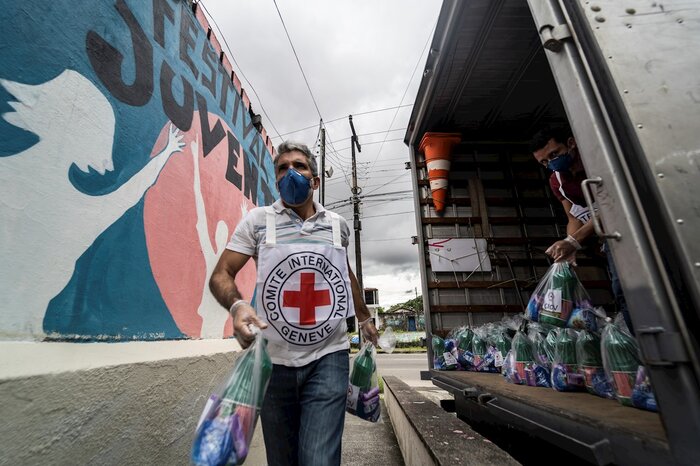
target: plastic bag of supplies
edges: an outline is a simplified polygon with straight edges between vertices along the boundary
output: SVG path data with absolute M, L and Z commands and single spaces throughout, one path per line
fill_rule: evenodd
M 602 397 L 611 399 L 615 398 L 612 382 L 607 376 L 603 367 L 601 352 L 601 341 L 599 336 L 594 333 L 584 330 L 580 332 L 576 345 L 576 354 L 578 363 L 579 371 L 584 377 L 584 382 L 588 392 Z
M 445 340 L 434 334 L 431 337 L 431 342 L 433 350 L 433 368 L 436 370 L 456 370 L 458 365 L 454 343 L 452 340 Z
M 533 322 L 539 322 L 560 327 L 567 327 L 597 331 L 597 323 L 590 297 L 578 279 L 570 265 L 566 262 L 558 262 L 551 266 L 531 296 L 526 309 L 526 317 Z
M 585 388 L 583 375 L 579 374 L 576 351 L 577 332 L 572 329 L 557 329 L 557 336 L 551 373 L 551 380 L 552 388 L 558 391 L 577 391 Z
M 614 322 L 609 319 L 603 331 L 601 348 L 603 364 L 606 373 L 613 382 L 616 397 L 624 405 L 652 411 L 656 411 L 657 407 L 651 385 L 644 366 L 640 363 L 638 346 L 635 339 L 629 332 L 621 314 L 617 315 Z
M 376 350 L 371 342 L 367 342 L 363 346 L 354 359 L 352 364 L 348 389 L 348 394 L 346 407 L 346 411 L 363 419 L 373 422 L 378 422 L 380 415 L 379 390 L 378 381 L 376 370 Z
M 256 339 L 238 358 L 225 384 L 208 399 L 198 424 L 191 452 L 191 462 L 197 466 L 242 465 L 247 454 L 272 370 L 272 363 L 266 348 L 266 341 L 257 327 L 251 326 Z

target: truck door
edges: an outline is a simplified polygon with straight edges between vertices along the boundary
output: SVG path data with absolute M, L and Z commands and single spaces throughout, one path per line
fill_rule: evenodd
M 643 358 L 648 367 L 673 455 L 680 464 L 695 464 L 700 456 L 700 394 L 697 333 L 700 313 L 700 63 L 700 3 L 677 0 L 654 2 L 604 0 L 594 1 L 527 0 L 542 42 L 589 176 L 583 187 L 600 208 L 595 219 L 598 236 L 606 237 L 616 262 Z

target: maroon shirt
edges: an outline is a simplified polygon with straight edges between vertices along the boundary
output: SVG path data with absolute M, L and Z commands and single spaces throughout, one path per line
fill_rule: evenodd
M 561 179 L 565 196 L 561 193 L 559 180 L 557 178 L 557 173 L 553 172 L 550 176 L 549 183 L 554 195 L 561 201 L 567 198 L 573 203 L 585 207 L 586 203 L 581 186 L 581 182 L 586 179 L 586 175 L 585 171 L 580 171 L 573 175 L 570 171 L 559 172 Z

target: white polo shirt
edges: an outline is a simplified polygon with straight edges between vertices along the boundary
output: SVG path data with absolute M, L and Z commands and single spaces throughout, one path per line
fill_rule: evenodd
M 314 201 L 315 214 L 303 221 L 292 209 L 285 207 L 279 199 L 271 206 L 275 212 L 276 234 L 272 242 L 285 248 L 299 244 L 300 250 L 305 245 L 330 246 L 334 245 L 331 214 L 322 206 Z M 273 363 L 297 367 L 307 364 L 329 353 L 349 348 L 346 326 L 344 320 L 340 327 L 328 337 L 321 348 L 309 349 L 285 347 L 285 342 L 274 341 L 277 337 L 268 341 L 268 348 Z M 265 245 L 267 238 L 267 216 L 265 207 L 252 209 L 237 226 L 226 249 L 253 257 L 258 267 L 258 256 L 261 247 L 270 247 Z M 350 232 L 346 220 L 340 216 L 340 245 L 347 247 Z M 261 279 L 259 272 L 255 294 L 260 293 Z M 265 320 L 264 315 L 258 308 L 257 313 Z M 342 254 L 344 262 L 346 256 Z M 347 264 L 343 264 L 343 270 Z M 336 256 L 336 260 L 341 260 Z

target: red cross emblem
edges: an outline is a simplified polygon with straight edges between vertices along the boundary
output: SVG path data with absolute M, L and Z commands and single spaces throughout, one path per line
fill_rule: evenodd
M 315 273 L 301 273 L 301 282 L 299 291 L 285 290 L 283 293 L 283 306 L 288 307 L 300 308 L 299 324 L 303 325 L 316 325 L 316 307 L 324 306 L 331 304 L 330 294 L 329 290 L 315 290 Z

